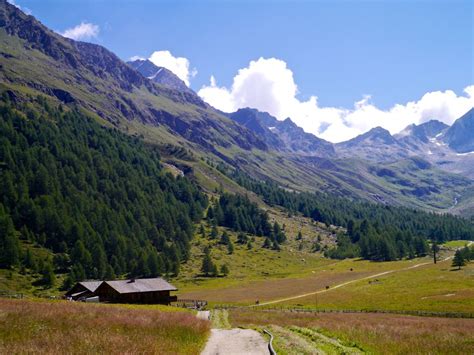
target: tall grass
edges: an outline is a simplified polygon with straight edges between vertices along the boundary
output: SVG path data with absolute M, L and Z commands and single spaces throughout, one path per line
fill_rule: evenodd
M 167 312 L 143 309 L 132 309 L 124 307 L 95 304 L 85 304 L 61 301 L 50 302 L 46 301 L 0 300 L 0 354 L 35 353 L 53 354 L 72 353 L 115 353 L 168 354 L 195 354 L 200 352 L 206 340 L 209 330 L 208 322 L 198 319 L 190 312 Z
M 348 314 L 344 313 L 312 314 L 307 314 L 280 312 L 269 312 L 243 309 L 230 311 L 230 319 L 233 326 L 248 326 L 252 325 L 265 326 L 272 324 L 289 329 L 293 326 L 315 329 L 328 336 L 337 338 L 346 344 L 353 344 L 371 353 L 382 354 L 474 354 L 474 319 L 457 319 L 407 316 L 386 314 Z M 282 343 L 286 339 L 280 339 Z

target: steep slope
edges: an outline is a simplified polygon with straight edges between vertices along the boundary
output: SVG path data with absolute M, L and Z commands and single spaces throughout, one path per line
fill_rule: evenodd
M 264 139 L 268 146 L 274 149 L 289 152 L 306 155 L 325 157 L 332 157 L 336 155 L 332 144 L 309 133 L 304 132 L 304 130 L 296 125 L 290 118 L 281 121 L 265 112 L 261 112 L 255 109 L 245 108 L 229 114 L 230 118 L 250 129 L 260 137 Z
M 450 147 L 458 153 L 467 153 L 474 152 L 474 108 L 473 108 L 463 116 L 456 121 L 447 131 L 443 137 L 443 141 L 447 143 Z
M 224 163 L 239 169 L 256 178 L 274 181 L 288 189 L 299 191 L 323 190 L 347 197 L 440 210 L 450 207 L 455 196 L 472 183 L 465 179 L 454 187 L 445 181 L 451 181 L 450 175 L 437 170 L 430 171 L 439 188 L 420 199 L 414 193 L 403 194 L 396 183 L 376 173 L 372 164 L 350 156 L 346 159 L 338 159 L 334 154 L 332 145 L 304 132 L 289 120 L 277 121 L 268 115 L 259 114 L 253 123 L 258 124 L 265 134 L 256 133 L 252 124 L 242 125 L 206 104 L 195 93 L 176 90 L 148 79 L 101 46 L 66 39 L 48 29 L 32 17 L 24 14 L 17 8 L 4 1 L 0 0 L 0 92 L 6 92 L 12 101 L 18 103 L 31 101 L 42 94 L 61 103 L 68 109 L 77 109 L 95 117 L 102 125 L 113 126 L 130 135 L 134 135 L 159 148 L 167 163 L 198 181 L 201 186 L 211 192 L 222 186 L 231 191 L 237 190 L 234 184 L 216 171 L 215 166 Z
M 0 236 L 0 268 L 19 265 L 19 231 L 23 240 L 63 255 L 63 262 L 55 261 L 57 267 L 71 267 L 70 282 L 87 278 L 109 279 L 125 273 L 155 277 L 166 272 L 178 274 L 180 263 L 189 257 L 189 242 L 193 236 L 193 224 L 200 221 L 209 199 L 187 178 L 174 178 L 163 170 L 157 149 L 114 129 L 105 128 L 78 110 L 68 110 L 43 97 L 16 104 L 3 95 L 0 99 L 0 182 L 0 230 L 4 228 L 4 213 L 11 220 L 12 242 L 6 244 L 9 257 L 5 258 L 4 235 Z M 27 267 L 34 269 L 32 260 Z
M 185 83 L 169 70 L 163 67 L 158 67 L 148 59 L 144 60 L 137 59 L 139 60 L 131 61 L 127 62 L 127 64 L 144 76 L 154 82 L 175 90 L 197 96 L 194 92 L 187 87 Z
M 2 0 L 0 4 L 0 42 L 2 50 L 0 57 L 2 87 L 9 90 L 21 100 L 23 95 L 39 92 L 53 96 L 64 103 L 81 107 L 118 127 L 124 128 L 126 122 L 134 121 L 158 127 L 163 124 L 176 135 L 181 136 L 202 146 L 211 151 L 220 146 L 225 147 L 234 144 L 243 149 L 259 148 L 266 149 L 266 145 L 248 130 L 219 114 L 202 101 L 197 95 L 179 91 L 155 84 L 127 65 L 112 53 L 100 46 L 66 39 L 48 29 L 31 16 L 27 16 L 18 9 Z

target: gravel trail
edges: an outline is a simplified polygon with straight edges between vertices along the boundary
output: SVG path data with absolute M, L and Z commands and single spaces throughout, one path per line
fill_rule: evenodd
M 268 345 L 260 333 L 254 330 L 246 329 L 211 329 L 211 335 L 201 355 L 250 355 L 269 355 Z

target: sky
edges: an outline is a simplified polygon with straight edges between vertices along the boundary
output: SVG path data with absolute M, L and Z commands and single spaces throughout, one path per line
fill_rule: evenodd
M 224 111 L 233 111 L 243 107 L 251 107 L 268 112 L 282 120 L 289 117 L 307 131 L 333 142 L 347 140 L 379 125 L 396 134 L 411 123 L 419 124 L 434 118 L 449 124 L 474 106 L 474 21 L 474 2 L 453 0 L 364 0 L 300 1 L 268 0 L 161 1 L 143 0 L 15 0 L 16 5 L 29 12 L 47 26 L 67 37 L 101 44 L 125 60 L 135 57 L 148 58 L 158 65 L 169 68 L 210 104 Z

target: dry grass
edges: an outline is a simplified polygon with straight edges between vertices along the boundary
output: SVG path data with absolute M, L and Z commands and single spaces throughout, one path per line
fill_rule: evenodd
M 46 301 L 0 300 L 0 353 L 5 354 L 32 353 L 57 354 L 66 353 L 114 353 L 171 354 L 197 354 L 205 343 L 209 329 L 208 322 L 198 319 L 190 312 L 166 312 L 154 310 L 123 308 L 125 307 L 94 304 L 83 304 L 61 301 L 50 302 Z
M 264 302 L 303 294 L 321 290 L 328 286 L 333 286 L 344 282 L 369 276 L 383 271 L 401 269 L 426 260 L 421 259 L 413 261 L 403 261 L 380 263 L 352 259 L 341 261 L 337 261 L 325 259 L 320 259 L 320 263 L 315 263 L 311 265 L 301 262 L 300 270 L 305 270 L 305 276 L 297 276 L 285 275 L 280 278 L 274 278 L 270 277 L 266 280 L 246 280 L 242 277 L 237 284 L 231 284 L 226 280 L 216 280 L 215 287 L 202 287 L 197 290 L 186 287 L 181 287 L 180 297 L 187 298 L 205 299 L 213 303 L 253 304 L 257 300 Z M 301 258 L 297 258 L 293 263 L 299 262 Z M 266 269 L 272 272 L 271 268 Z
M 230 319 L 233 326 L 266 326 L 273 324 L 282 327 L 288 327 L 295 326 L 307 328 L 318 329 L 325 334 L 337 338 L 346 343 L 354 343 L 366 351 L 374 353 L 393 354 L 474 354 L 474 319 L 459 319 L 405 316 L 386 314 L 351 314 L 339 313 L 317 314 L 308 314 L 281 312 L 269 312 L 250 310 L 233 310 L 230 314 Z

